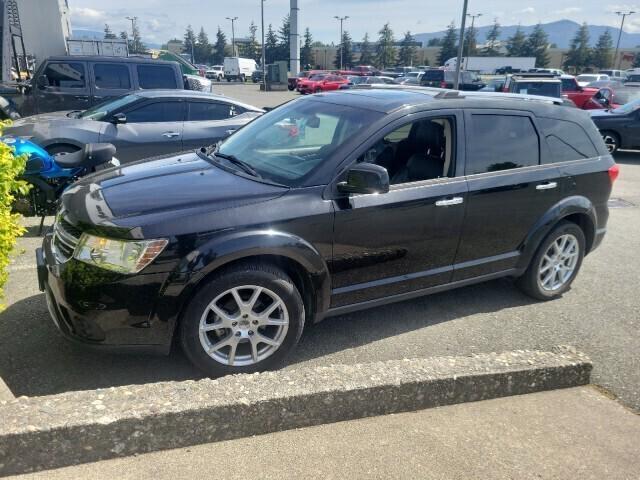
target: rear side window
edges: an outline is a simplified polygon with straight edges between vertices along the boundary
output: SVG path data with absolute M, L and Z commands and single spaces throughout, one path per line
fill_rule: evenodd
M 561 79 L 562 89 L 564 91 L 577 91 L 578 87 L 577 82 L 573 79 L 568 79 L 564 78 L 566 79 Z
M 156 103 L 147 104 L 126 113 L 127 123 L 146 123 L 169 122 L 179 122 L 183 120 L 183 104 L 180 102 L 154 102 Z
M 50 89 L 56 90 L 69 89 L 82 89 L 86 87 L 85 78 L 85 68 L 83 63 L 67 62 L 62 62 L 58 63 L 52 63 L 48 64 L 43 74 L 44 85 Z
M 170 67 L 166 66 L 146 65 L 138 65 L 137 70 L 140 89 L 173 89 L 177 88 L 176 78 L 174 70 Z
M 539 139 L 536 131 L 529 117 L 512 115 L 473 114 L 469 131 L 469 145 L 467 156 L 466 175 L 498 171 L 530 166 L 539 165 Z
M 233 105 L 223 103 L 207 102 L 190 102 L 187 120 L 190 121 L 200 121 L 223 120 L 232 117 L 235 113 Z
M 539 122 L 551 153 L 550 159 L 543 159 L 543 163 L 551 163 L 583 159 L 596 157 L 599 155 L 593 143 L 582 127 L 572 122 L 554 119 L 544 118 L 539 118 Z
M 432 70 L 430 71 L 426 71 L 423 76 L 423 80 L 427 80 L 431 81 L 436 80 L 443 80 L 444 78 L 444 71 L 438 70 Z
M 93 66 L 96 88 L 103 89 L 131 89 L 131 84 L 130 80 L 129 69 L 126 65 L 110 64 L 104 64 L 100 63 Z

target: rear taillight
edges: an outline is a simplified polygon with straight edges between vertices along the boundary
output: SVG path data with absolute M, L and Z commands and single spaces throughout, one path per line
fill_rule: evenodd
M 615 182 L 619 175 L 619 165 L 615 164 L 609 168 L 608 171 L 609 176 L 611 183 Z

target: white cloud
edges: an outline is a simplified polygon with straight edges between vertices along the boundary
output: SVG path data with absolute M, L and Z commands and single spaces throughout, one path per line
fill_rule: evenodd
M 580 12 L 582 11 L 582 7 L 568 7 L 552 12 L 556 15 L 558 15 L 562 16 Z
M 83 18 L 87 20 L 98 20 L 106 17 L 106 12 L 90 8 L 84 8 L 80 7 L 80 8 L 76 7 L 71 9 L 71 13 L 74 18 Z
M 527 7 L 523 9 L 519 12 L 527 14 L 531 14 L 535 13 L 535 8 L 533 7 Z

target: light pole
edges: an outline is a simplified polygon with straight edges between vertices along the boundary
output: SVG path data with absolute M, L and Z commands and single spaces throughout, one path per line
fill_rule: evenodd
M 133 43 L 135 39 L 135 21 L 136 23 L 138 17 L 134 16 L 132 17 L 126 16 L 128 17 L 124 17 L 131 22 L 132 34 L 132 38 L 131 42 L 132 50 L 133 50 L 134 43 Z M 130 53 L 137 53 L 134 51 Z
M 234 26 L 235 22 L 238 18 L 239 17 L 226 17 L 226 19 L 231 21 L 232 27 L 232 52 L 234 57 L 236 56 L 235 41 L 235 30 Z
M 463 52 L 464 42 L 464 35 L 468 4 L 468 0 L 464 0 L 459 38 L 459 43 L 454 82 L 454 89 L 457 90 L 459 89 L 459 85 L 461 65 Z
M 349 18 L 349 16 L 339 17 L 341 16 L 334 16 L 335 19 L 339 20 L 340 24 L 340 70 L 344 69 L 343 68 L 343 22 Z
M 619 33 L 616 46 L 614 57 L 614 66 L 619 66 L 620 62 L 618 58 L 618 52 L 621 39 L 622 31 L 623 33 L 623 28 L 626 17 L 631 15 L 635 13 L 634 11 L 629 11 L 625 12 L 621 11 L 617 11 L 616 14 L 622 17 Z
M 265 0 L 261 0 L 261 18 L 262 40 L 261 60 L 262 62 L 262 75 L 263 91 L 265 92 L 267 91 L 266 84 L 266 61 L 265 40 L 264 17 L 264 4 Z
M 467 14 L 467 17 L 471 18 L 471 25 L 469 29 L 469 31 L 473 31 L 474 29 L 475 19 L 480 17 L 484 14 L 480 13 L 476 13 L 478 14 Z M 467 46 L 467 59 L 470 55 L 470 50 L 471 46 L 470 42 Z

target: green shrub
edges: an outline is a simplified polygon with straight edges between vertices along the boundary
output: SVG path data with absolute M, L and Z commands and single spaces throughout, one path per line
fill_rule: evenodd
M 3 288 L 8 278 L 7 268 L 9 263 L 9 256 L 13 250 L 17 238 L 23 234 L 25 230 L 20 223 L 20 216 L 11 212 L 15 193 L 25 194 L 28 190 L 28 185 L 24 182 L 17 179 L 24 170 L 26 164 L 27 156 L 14 156 L 14 149 L 0 141 L 0 302 L 4 298 Z M 2 130 L 8 123 L 0 121 L 0 135 L 2 134 Z M 5 307 L 0 303 L 0 311 Z

